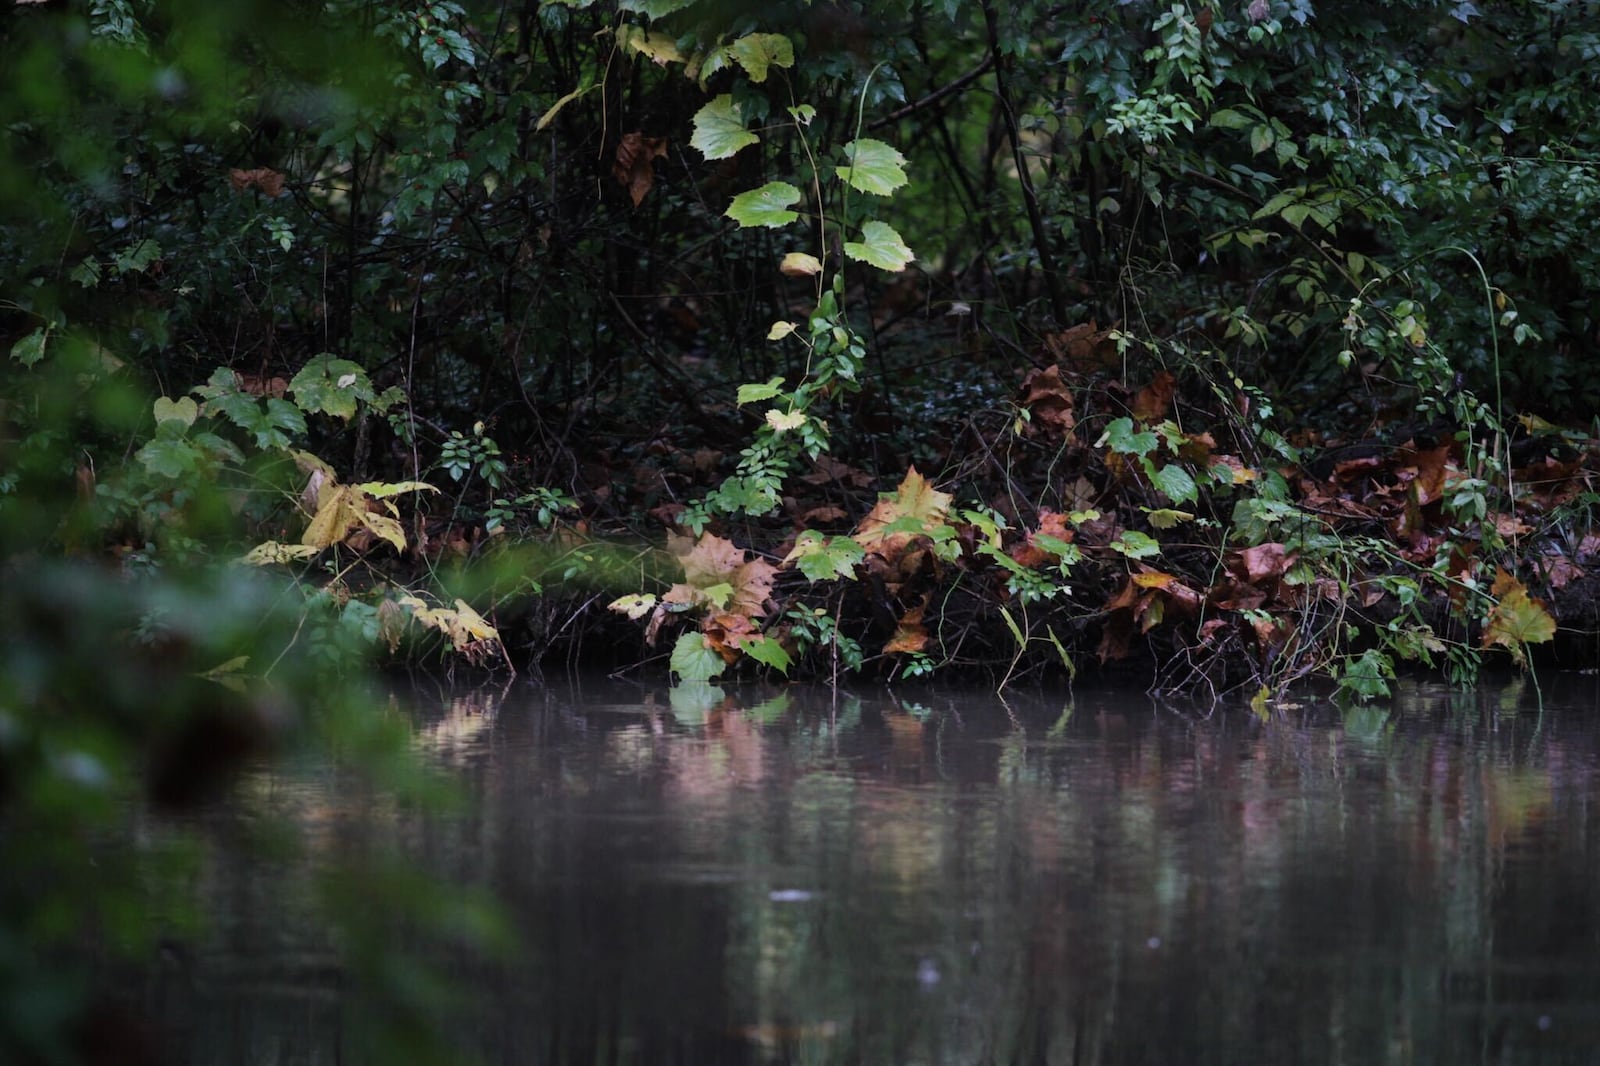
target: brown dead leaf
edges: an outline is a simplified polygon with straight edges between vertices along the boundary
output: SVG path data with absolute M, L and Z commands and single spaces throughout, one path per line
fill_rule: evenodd
M 882 649 L 885 654 L 901 653 L 906 654 L 916 654 L 924 651 L 930 637 L 922 621 L 927 601 L 907 611 L 898 621 L 894 633 Z
M 1162 370 L 1135 396 L 1132 406 L 1132 413 L 1135 419 L 1148 425 L 1152 425 L 1163 421 L 1168 417 L 1177 388 L 1176 378 L 1168 371 Z
M 1535 566 L 1551 589 L 1562 589 L 1574 580 L 1585 577 L 1586 572 L 1563 553 L 1556 551 L 1546 551 L 1535 559 Z
M 667 157 L 667 139 L 663 137 L 645 137 L 640 130 L 624 134 L 618 145 L 613 166 L 613 175 L 619 184 L 628 189 L 633 204 L 636 209 L 653 187 L 655 176 L 653 160 Z
M 1022 395 L 1019 406 L 1030 413 L 1028 427 L 1031 431 L 1042 432 L 1051 437 L 1064 437 L 1072 431 L 1075 425 L 1075 400 L 1069 387 L 1062 381 L 1060 365 L 1052 365 L 1048 368 L 1031 370 L 1025 377 L 1021 387 Z
M 1065 363 L 1071 372 L 1084 373 L 1110 368 L 1120 362 L 1116 342 L 1111 339 L 1108 330 L 1101 330 L 1096 320 L 1076 325 L 1062 331 L 1045 335 L 1043 339 L 1045 349 L 1053 360 Z

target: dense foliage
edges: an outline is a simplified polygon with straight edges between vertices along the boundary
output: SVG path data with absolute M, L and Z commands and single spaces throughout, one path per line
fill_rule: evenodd
M 1492 649 L 1511 654 L 1594 623 L 1594 349 L 1600 338 L 1598 5 L 1574 0 L 997 4 L 991 0 L 494 2 L 33 0 L 0 12 L 0 301 L 0 842 L 60 836 L 119 787 L 184 804 L 194 750 L 219 782 L 252 754 L 304 734 L 383 753 L 327 681 L 366 659 L 435 660 L 505 671 L 654 656 L 690 686 L 739 672 L 906 678 L 962 669 L 1006 681 L 1129 661 L 1167 688 L 1271 694 L 1296 678 L 1327 677 L 1350 699 L 1385 694 L 1398 662 L 1416 659 L 1469 681 Z M 0 989 L 29 983 L 29 958 L 60 939 L 55 895 L 8 885 Z M 0 1019 L 0 1032 L 43 1060 L 59 1053 L 74 993 L 64 984 L 31 1023 Z M 69 907 L 112 913 L 131 897 L 86 881 Z M 44 848 L 27 861 L 66 868 L 83 855 Z
M 1600 43 L 1586 5 L 1566 3 L 1246 4 L 789 4 L 760 8 L 678 0 L 530 5 L 330 3 L 268 8 L 99 0 L 19 6 L 4 18 L 5 93 L 6 431 L 0 487 L 8 548 L 114 559 L 129 578 L 235 557 L 287 573 L 311 627 L 340 627 L 393 654 L 425 634 L 477 662 L 526 667 L 617 628 L 600 604 L 680 630 L 672 668 L 700 680 L 743 658 L 783 670 L 859 667 L 891 675 L 1010 662 L 1015 671 L 1150 653 L 1169 684 L 1267 684 L 1327 672 L 1354 695 L 1380 692 L 1396 658 L 1445 659 L 1455 677 L 1471 676 L 1483 647 L 1548 637 L 1550 617 L 1529 588 L 1586 618 L 1589 415 L 1598 400 L 1584 362 L 1596 340 L 1592 62 Z M 873 503 L 900 480 L 926 506 Z

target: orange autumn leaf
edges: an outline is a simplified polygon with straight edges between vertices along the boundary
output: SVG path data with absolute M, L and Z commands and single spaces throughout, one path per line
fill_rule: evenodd
M 882 649 L 885 654 L 901 653 L 908 654 L 916 654 L 924 651 L 930 637 L 922 621 L 925 605 L 920 605 L 909 610 L 899 619 L 894 633 Z
M 911 466 L 894 494 L 882 494 L 878 502 L 862 522 L 853 538 L 866 549 L 889 558 L 897 558 L 918 533 L 903 528 L 908 524 L 926 531 L 944 523 L 953 496 L 938 491 Z

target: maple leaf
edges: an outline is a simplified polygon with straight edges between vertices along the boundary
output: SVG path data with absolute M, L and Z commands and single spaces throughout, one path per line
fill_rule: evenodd
M 1497 577 L 1490 590 L 1498 598 L 1486 621 L 1480 645 L 1485 648 L 1495 645 L 1505 646 L 1519 667 L 1525 664 L 1524 644 L 1549 642 L 1553 638 L 1556 627 L 1555 620 L 1542 602 L 1528 593 L 1526 588 L 1514 576 L 1497 567 Z
M 898 558 L 918 533 L 926 533 L 945 522 L 953 496 L 936 490 L 913 466 L 909 470 L 894 494 L 881 494 L 878 502 L 862 522 L 852 539 L 867 549 L 888 558 Z
M 754 617 L 764 613 L 777 570 L 774 565 L 760 558 L 746 561 L 746 552 L 726 540 L 707 532 L 686 551 L 677 551 L 684 573 L 684 581 L 674 586 L 662 599 L 663 603 L 697 606 L 714 606 L 728 613 Z M 688 538 L 674 538 L 674 544 L 681 546 Z
M 628 189 L 633 204 L 636 209 L 653 187 L 655 180 L 654 159 L 667 157 L 667 139 L 663 137 L 645 137 L 640 130 L 623 135 L 616 150 L 612 173 L 618 183 Z

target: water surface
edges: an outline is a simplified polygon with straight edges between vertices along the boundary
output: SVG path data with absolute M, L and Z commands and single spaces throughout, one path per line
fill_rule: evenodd
M 1345 713 L 1322 700 L 1279 708 L 1264 722 L 1243 709 L 1170 708 L 1126 692 L 1010 696 L 961 692 L 844 695 L 815 690 L 674 693 L 611 682 L 417 697 L 417 746 L 461 784 L 470 802 L 449 818 L 416 813 L 324 766 L 261 774 L 208 823 L 215 841 L 232 840 L 228 825 L 276 816 L 298 823 L 311 845 L 292 862 L 218 844 L 201 887 L 215 926 L 212 937 L 146 991 L 196 1062 L 329 1063 L 349 1061 L 340 953 L 303 913 L 317 858 L 384 841 L 418 869 L 493 893 L 511 919 L 518 946 L 502 960 L 451 952 L 434 959 L 464 1000 L 459 1049 L 487 1063 L 1019 1063 L 1586 1063 L 1600 1061 L 1600 840 L 1600 756 L 1595 678 L 1546 678 L 1542 712 L 1526 686 L 1469 694 L 1406 684 L 1393 702 Z

